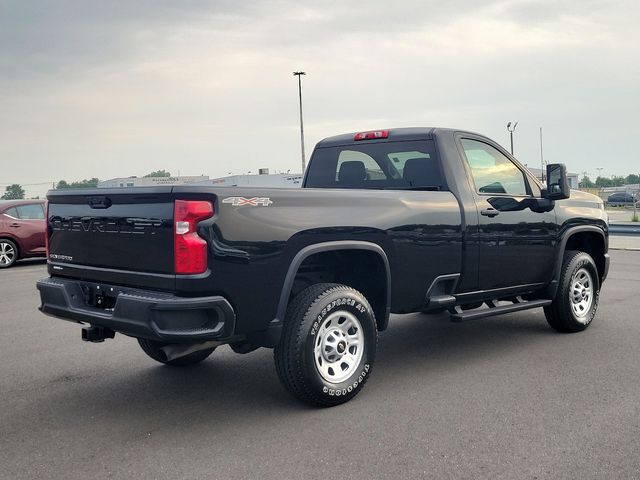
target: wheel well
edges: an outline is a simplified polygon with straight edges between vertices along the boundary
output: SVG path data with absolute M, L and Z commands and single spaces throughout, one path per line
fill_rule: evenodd
M 603 236 L 595 232 L 579 232 L 574 234 L 568 239 L 565 247 L 565 251 L 572 250 L 578 250 L 589 254 L 593 259 L 596 265 L 600 279 L 604 276 L 605 268 L 605 245 Z
M 365 250 L 334 250 L 312 254 L 304 260 L 297 271 L 289 299 L 293 299 L 296 295 L 309 286 L 314 284 L 327 282 L 344 284 L 358 290 L 366 297 L 374 311 L 379 330 L 385 330 L 387 321 L 387 271 L 384 261 L 377 252 Z

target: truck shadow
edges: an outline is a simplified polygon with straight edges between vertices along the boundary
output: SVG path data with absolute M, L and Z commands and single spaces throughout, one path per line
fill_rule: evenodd
M 487 318 L 464 323 L 451 323 L 447 314 L 432 315 L 416 314 L 396 316 L 392 320 L 389 330 L 381 335 L 379 345 L 379 354 L 376 366 L 376 372 L 391 373 L 400 365 L 410 365 L 412 369 L 427 373 L 431 370 L 438 370 L 454 368 L 453 364 L 462 361 L 474 362 L 483 357 L 490 357 L 498 354 L 505 355 L 509 352 L 525 348 L 535 342 L 547 340 L 555 334 L 548 325 L 541 309 Z
M 7 271 L 18 269 L 25 267 L 40 265 L 46 266 L 47 260 L 43 257 L 37 257 L 31 258 L 21 259 L 15 262 Z
M 121 371 L 111 369 L 99 375 L 94 373 L 60 388 L 53 386 L 51 392 L 36 403 L 46 400 L 46 409 L 62 423 L 66 417 L 75 423 L 79 416 L 105 423 L 116 417 L 119 424 L 128 421 L 132 428 L 145 428 L 167 422 L 179 429 L 220 428 L 221 418 L 226 428 L 241 426 L 250 422 L 274 422 L 273 418 L 286 413 L 288 418 L 324 415 L 325 410 L 311 409 L 289 396 L 278 382 L 271 351 L 263 349 L 247 355 L 234 355 L 226 348 L 222 348 L 201 365 L 187 368 L 172 368 L 153 364 L 142 352 Z M 363 408 L 363 404 L 401 394 L 389 385 L 428 383 L 430 374 L 455 374 L 456 370 L 468 368 L 470 364 L 497 356 L 513 355 L 540 342 L 547 342 L 555 335 L 547 325 L 541 310 L 481 320 L 466 324 L 451 324 L 444 315 L 430 316 L 418 314 L 394 317 L 388 331 L 381 336 L 375 372 L 363 393 L 354 401 L 341 407 L 348 412 Z

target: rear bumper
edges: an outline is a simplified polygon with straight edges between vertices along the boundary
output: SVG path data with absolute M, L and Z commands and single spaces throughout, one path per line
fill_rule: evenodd
M 171 343 L 192 343 L 211 340 L 225 341 L 233 336 L 235 325 L 235 312 L 225 297 L 215 296 L 189 298 L 138 289 L 53 277 L 40 280 L 37 284 L 41 299 L 40 311 L 56 318 L 104 327 L 123 334 Z M 114 301 L 113 307 L 108 309 L 91 306 L 89 300 L 96 291 L 106 292 Z

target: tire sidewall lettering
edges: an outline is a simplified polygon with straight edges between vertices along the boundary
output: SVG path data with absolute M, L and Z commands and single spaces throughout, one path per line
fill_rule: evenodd
M 326 317 L 338 307 L 353 307 L 357 312 L 353 312 L 348 308 L 344 308 L 348 311 L 350 311 L 355 314 L 366 314 L 370 311 L 368 307 L 353 299 L 346 296 L 332 301 L 322 309 L 320 313 L 316 316 L 311 328 L 310 335 L 315 336 Z
M 322 387 L 322 392 L 331 396 L 337 396 L 346 395 L 356 390 L 362 383 L 365 378 L 370 367 L 370 364 L 365 364 L 363 371 L 359 375 L 357 379 L 351 384 L 343 388 L 330 388 L 326 385 Z
M 589 325 L 594 319 L 599 301 L 599 295 L 600 287 L 597 269 L 590 258 L 580 258 L 569 271 L 571 272 L 567 279 L 566 308 L 570 316 L 574 322 L 580 323 L 571 306 L 570 291 L 573 277 L 580 268 L 586 268 L 592 276 L 592 280 L 594 283 L 593 302 L 591 306 L 591 310 L 584 325 Z

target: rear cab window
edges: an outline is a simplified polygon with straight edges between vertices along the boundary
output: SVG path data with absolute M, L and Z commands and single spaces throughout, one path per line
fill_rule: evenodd
M 408 189 L 438 191 L 447 190 L 439 160 L 435 152 L 435 143 L 431 140 L 381 142 L 353 144 L 316 148 L 306 178 L 305 188 L 392 189 Z

